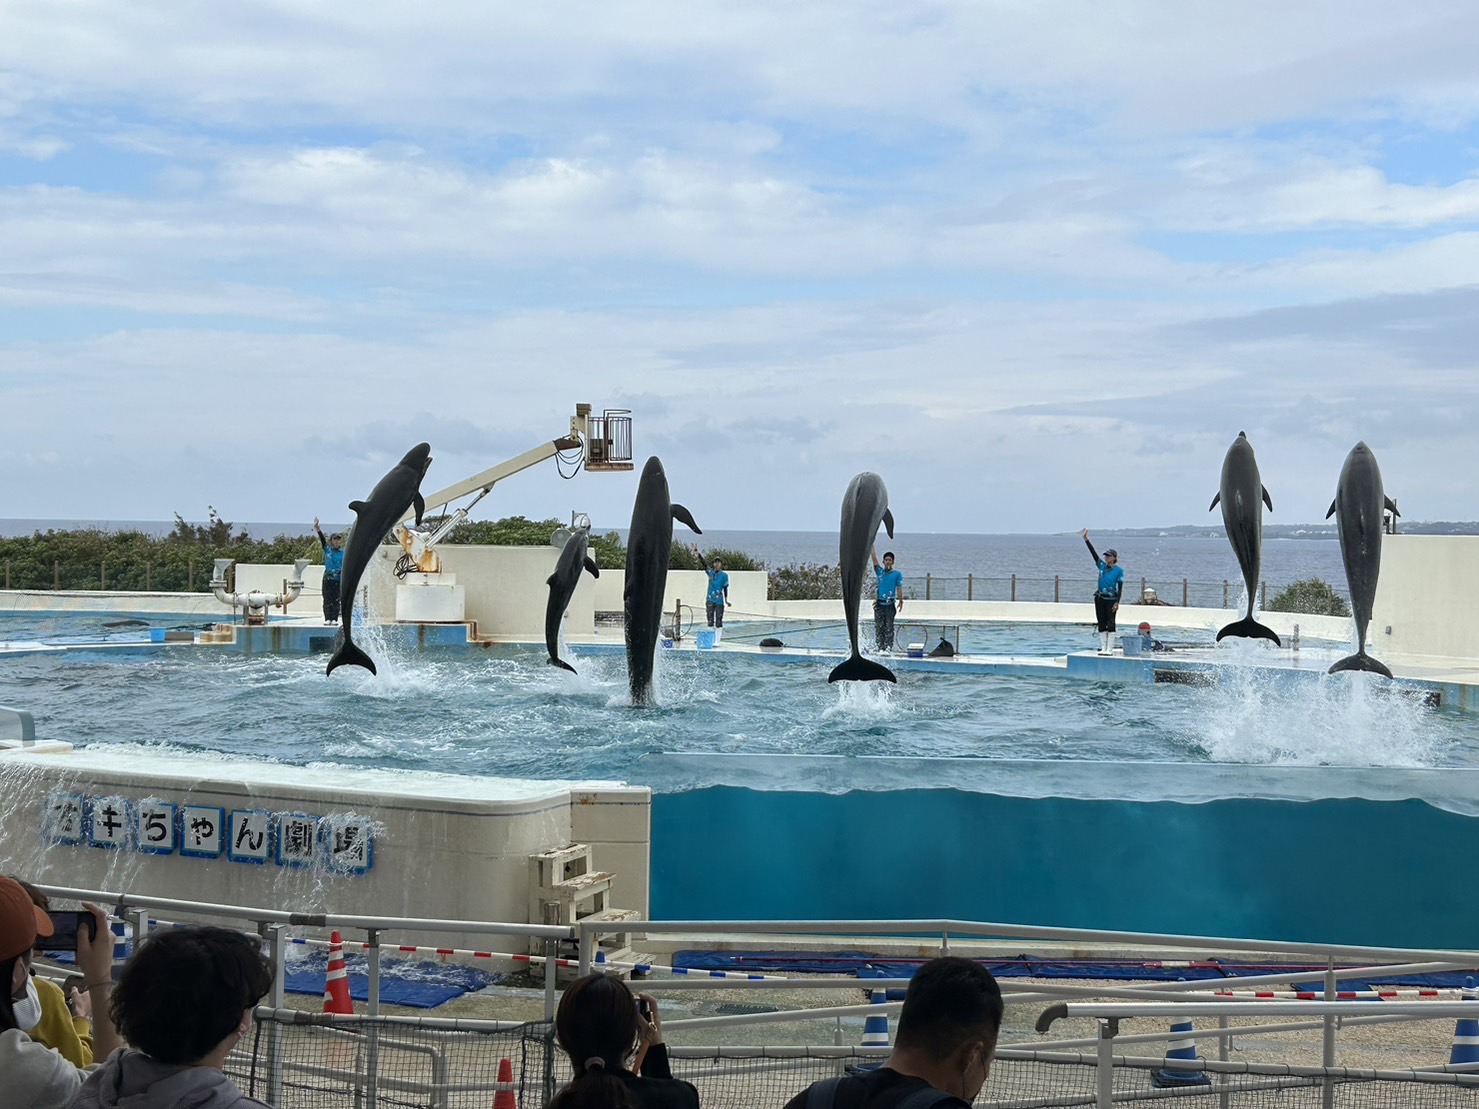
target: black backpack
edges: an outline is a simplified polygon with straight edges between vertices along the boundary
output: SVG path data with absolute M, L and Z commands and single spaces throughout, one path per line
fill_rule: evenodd
M 805 1109 L 833 1109 L 839 1088 L 849 1080 L 848 1076 L 840 1076 L 814 1083 L 809 1089 Z M 894 1105 L 893 1109 L 928 1109 L 947 1101 L 956 1100 L 955 1095 L 933 1088 L 928 1088 L 923 1090 L 917 1090 Z

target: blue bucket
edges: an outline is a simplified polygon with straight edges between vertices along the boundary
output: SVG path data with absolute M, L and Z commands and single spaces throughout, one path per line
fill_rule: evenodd
M 1138 634 L 1125 634 L 1120 636 L 1123 654 L 1128 657 L 1136 657 L 1142 655 L 1145 642 L 1144 637 Z
M 166 641 L 166 629 L 162 628 L 149 628 L 150 641 L 154 643 L 162 643 Z
M 696 645 L 698 649 L 713 649 L 716 645 L 714 628 L 703 628 L 697 630 L 695 634 Z

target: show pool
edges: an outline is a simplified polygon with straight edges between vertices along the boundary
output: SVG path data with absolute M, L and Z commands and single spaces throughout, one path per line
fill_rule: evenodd
M 0 658 L 0 703 L 32 711 L 40 737 L 87 745 L 232 755 L 314 767 L 363 766 L 543 779 L 618 778 L 653 788 L 652 913 L 663 918 L 953 917 L 1125 929 L 1467 948 L 1479 899 L 1463 876 L 1479 850 L 1479 726 L 1472 715 L 1387 695 L 1365 674 L 1283 686 L 1236 674 L 1215 687 L 1085 682 L 1049 677 L 901 673 L 897 688 L 827 685 L 825 664 L 789 664 L 723 652 L 660 653 L 661 708 L 635 711 L 627 703 L 621 654 L 577 656 L 578 677 L 546 665 L 543 650 L 498 647 L 485 652 L 377 649 L 381 673 L 323 672 L 323 655 L 241 655 L 203 647 L 84 651 Z M 1085 637 L 1078 627 L 1021 626 L 998 630 L 1000 651 L 1056 655 Z M 129 634 L 83 620 L 43 626 L 0 617 L 0 639 Z

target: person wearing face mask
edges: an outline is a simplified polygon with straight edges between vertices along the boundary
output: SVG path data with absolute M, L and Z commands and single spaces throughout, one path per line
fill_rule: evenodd
M 826 1079 L 813 1084 L 786 1103 L 785 1109 L 969 1109 L 988 1077 L 1004 1010 L 1000 988 L 989 971 L 962 957 L 941 957 L 923 964 L 911 980 L 898 1022 L 893 1048 L 883 1065 L 863 1075 Z
M 71 1104 L 71 1109 L 269 1109 L 244 1095 L 221 1070 L 228 1054 L 251 1028 L 253 1009 L 272 987 L 273 971 L 256 938 L 226 928 L 200 925 L 158 931 L 142 942 L 121 973 L 110 1007 L 113 1021 L 132 1047 L 113 1053 L 101 1067 L 94 1069 Z
M 67 995 L 54 982 L 36 975 L 33 969 L 28 984 L 26 1001 L 14 1004 L 17 1024 L 32 1040 L 54 1049 L 75 1066 L 84 1068 L 94 1063 L 91 1020 L 91 1000 L 89 994 L 73 986 Z M 49 898 L 37 888 L 23 879 L 15 877 L 15 881 L 23 888 L 35 905 L 45 912 L 50 909 Z M 35 953 L 45 950 L 42 943 Z
M 32 900 L 23 887 L 11 878 L 0 877 L 0 982 L 8 984 L 0 993 L 0 1102 L 8 1109 L 63 1109 L 71 1103 L 87 1072 L 62 1057 L 57 1051 L 31 1039 L 21 1022 L 39 1023 L 42 1009 L 29 980 L 32 951 L 38 940 L 53 935 L 51 919 Z M 94 915 L 97 939 L 90 939 L 85 928 L 78 933 L 76 963 L 84 975 L 84 986 L 97 1010 L 105 1011 L 111 982 L 112 940 L 106 914 L 95 905 L 83 906 Z M 108 1053 L 120 1045 L 113 1023 L 104 1013 L 94 1028 L 96 1049 Z

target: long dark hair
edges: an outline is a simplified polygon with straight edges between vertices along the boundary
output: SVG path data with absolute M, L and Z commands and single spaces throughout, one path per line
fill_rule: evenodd
M 570 1057 L 574 1070 L 574 1079 L 551 1100 L 547 1109 L 639 1109 L 621 1076 L 625 1070 L 625 1061 L 637 1041 L 637 1015 L 635 998 L 623 980 L 595 972 L 575 981 L 565 990 L 556 1013 L 555 1026 L 559 1045 Z

